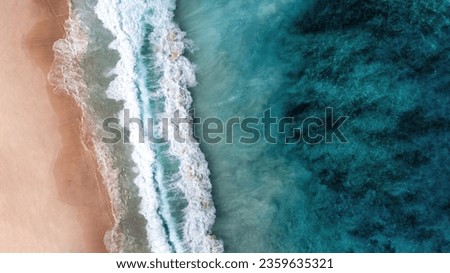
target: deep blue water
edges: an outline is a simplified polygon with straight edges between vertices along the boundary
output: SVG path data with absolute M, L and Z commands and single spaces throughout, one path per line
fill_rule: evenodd
M 213 231 L 224 243 L 225 251 L 232 252 L 450 252 L 450 162 L 449 157 L 450 141 L 450 2 L 442 0 L 429 1 L 323 0 L 300 1 L 278 0 L 197 1 L 177 1 L 176 20 L 198 49 L 187 57 L 197 65 L 197 86 L 191 89 L 196 116 L 221 118 L 259 116 L 268 108 L 277 118 L 290 117 L 296 121 L 290 127 L 300 127 L 303 120 L 311 116 L 325 118 L 325 108 L 332 107 L 335 116 L 349 116 L 341 128 L 349 143 L 334 142 L 311 145 L 301 141 L 295 144 L 269 144 L 263 141 L 250 145 L 238 143 L 241 132 L 234 134 L 234 144 L 200 144 L 209 164 L 217 217 Z M 294 135 L 290 142 L 295 142 L 300 135 Z M 315 133 L 322 133 L 323 127 L 316 128 Z

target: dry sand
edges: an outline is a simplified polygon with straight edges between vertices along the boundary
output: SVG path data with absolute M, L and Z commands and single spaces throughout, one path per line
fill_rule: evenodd
M 0 42 L 0 252 L 102 252 L 106 250 L 103 241 L 104 233 L 112 227 L 113 221 L 108 197 L 97 173 L 97 166 L 91 153 L 82 145 L 79 122 L 81 115 L 80 109 L 68 95 L 54 93 L 46 80 L 53 57 L 52 46 L 55 40 L 64 36 L 62 24 L 69 13 L 66 1 L 60 0 L 2 0 L 0 4 L 0 27 L 2 36 Z

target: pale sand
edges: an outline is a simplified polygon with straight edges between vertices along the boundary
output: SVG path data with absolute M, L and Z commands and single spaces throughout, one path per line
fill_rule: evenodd
M 0 5 L 0 27 L 2 36 L 0 40 L 0 252 L 102 252 L 106 250 L 103 241 L 104 235 L 113 225 L 109 199 L 97 173 L 97 166 L 92 156 L 84 147 L 81 142 L 79 121 L 81 116 L 79 108 L 68 95 L 55 94 L 47 82 L 47 76 L 53 57 L 52 46 L 55 40 L 63 37 L 63 29 L 60 23 L 64 21 L 67 15 L 67 3 L 62 0 L 1 0 Z

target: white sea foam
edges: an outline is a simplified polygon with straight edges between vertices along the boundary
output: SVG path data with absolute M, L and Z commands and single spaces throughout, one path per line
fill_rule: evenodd
M 194 66 L 182 55 L 186 47 L 185 35 L 173 21 L 173 11 L 175 7 L 175 0 L 132 0 L 120 2 L 109 0 L 99 2 L 96 8 L 97 15 L 117 39 L 110 45 L 119 51 L 121 58 L 114 72 L 119 76 L 111 83 L 108 93 L 110 97 L 125 101 L 125 109 L 131 109 L 132 116 L 141 115 L 151 117 L 172 116 L 175 111 L 179 111 L 181 117 L 186 117 L 193 101 L 187 88 L 196 85 Z M 168 239 L 174 246 L 174 251 L 205 252 L 223 252 L 223 244 L 212 235 L 211 230 L 215 220 L 215 211 L 212 200 L 208 165 L 197 143 L 192 138 L 192 124 L 182 124 L 177 128 L 169 122 L 169 154 L 180 162 L 179 173 L 173 187 L 183 194 L 188 204 L 184 211 L 183 223 L 181 227 L 183 238 L 179 239 L 177 235 L 177 228 L 169 211 L 165 188 L 162 182 L 162 172 L 155 161 L 155 156 L 150 144 L 139 144 L 134 147 L 133 159 L 136 164 L 138 176 L 135 181 L 139 188 L 142 199 L 142 212 L 148 221 L 148 235 L 152 251 L 158 252 L 171 250 L 168 244 Z M 152 60 L 154 64 L 153 70 L 161 76 L 156 94 L 165 100 L 165 113 L 153 113 L 149 107 L 150 95 L 143 82 L 136 73 L 136 66 L 144 39 L 150 41 L 153 52 Z M 154 29 L 149 37 L 144 37 L 143 23 L 149 24 Z M 187 143 L 178 143 L 173 136 L 176 129 L 186 139 Z M 169 239 L 164 232 L 158 208 L 169 229 Z M 144 105 L 139 105 L 137 97 L 139 88 Z M 137 139 L 138 130 L 131 130 L 131 139 Z M 160 192 L 159 197 L 153 181 L 157 182 Z
M 87 52 L 88 39 L 85 27 L 82 24 L 78 14 L 71 12 L 65 23 L 65 37 L 55 42 L 53 46 L 53 49 L 55 57 L 50 71 L 48 75 L 49 82 L 53 85 L 56 92 L 69 92 L 83 108 L 86 108 L 86 85 L 84 81 L 83 71 L 80 64 Z
M 206 160 L 197 143 L 192 137 L 192 124 L 181 124 L 177 127 L 174 123 L 169 123 L 168 139 L 170 144 L 169 153 L 180 161 L 179 174 L 180 179 L 176 182 L 176 186 L 183 194 L 188 204 L 184 210 L 183 235 L 184 244 L 188 251 L 195 252 L 223 252 L 222 242 L 216 239 L 211 230 L 215 220 L 215 210 L 212 200 L 211 191 L 210 174 Z M 145 19 L 154 29 L 148 38 L 153 48 L 154 68 L 162 75 L 157 92 L 165 98 L 165 115 L 172 115 L 178 110 L 181 117 L 188 117 L 192 101 L 188 88 L 196 85 L 195 68 L 183 54 L 186 48 L 185 35 L 173 20 L 175 5 L 175 0 L 152 0 L 149 4 L 153 12 L 146 14 Z M 186 142 L 182 143 L 174 140 L 176 130 Z
M 120 59 L 114 71 L 117 76 L 108 88 L 107 93 L 110 98 L 123 101 L 125 109 L 129 109 L 132 116 L 147 116 L 140 110 L 145 108 L 140 106 L 137 96 L 138 92 L 139 78 L 135 70 L 138 54 L 142 45 L 144 35 L 140 24 L 140 20 L 143 16 L 143 12 L 147 9 L 145 2 L 140 0 L 119 2 L 112 0 L 106 1 L 99 1 L 96 7 L 96 13 L 106 28 L 110 30 L 116 39 L 110 46 L 118 51 L 120 55 Z M 176 245 L 181 245 L 176 237 L 176 227 L 170 216 L 167 200 L 162 195 L 158 196 L 156 187 L 154 174 L 155 166 L 155 155 L 151 148 L 148 144 L 136 144 L 132 154 L 132 158 L 136 165 L 134 171 L 137 175 L 134 181 L 139 189 L 139 194 L 142 198 L 141 205 L 141 212 L 147 220 L 147 235 L 151 251 L 156 252 L 168 252 L 172 251 L 168 240 L 170 239 Z M 139 130 L 130 129 L 130 139 L 138 139 Z M 163 219 L 171 231 L 172 237 L 168 238 L 166 232 L 163 227 Z M 165 192 L 164 185 L 158 184 L 160 192 Z M 124 116 L 120 113 L 120 117 Z M 157 212 L 160 211 L 161 215 Z

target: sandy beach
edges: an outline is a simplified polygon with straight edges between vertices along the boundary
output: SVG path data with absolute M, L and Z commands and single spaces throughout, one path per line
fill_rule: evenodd
M 106 252 L 103 240 L 105 234 L 113 225 L 109 198 L 103 185 L 99 178 L 95 159 L 82 143 L 80 128 L 81 111 L 72 98 L 65 94 L 55 94 L 46 79 L 53 60 L 52 44 L 64 36 L 63 22 L 68 15 L 68 7 L 66 1 L 56 0 L 3 0 L 0 5 L 0 26 L 3 36 L 0 40 L 0 212 L 0 252 Z

